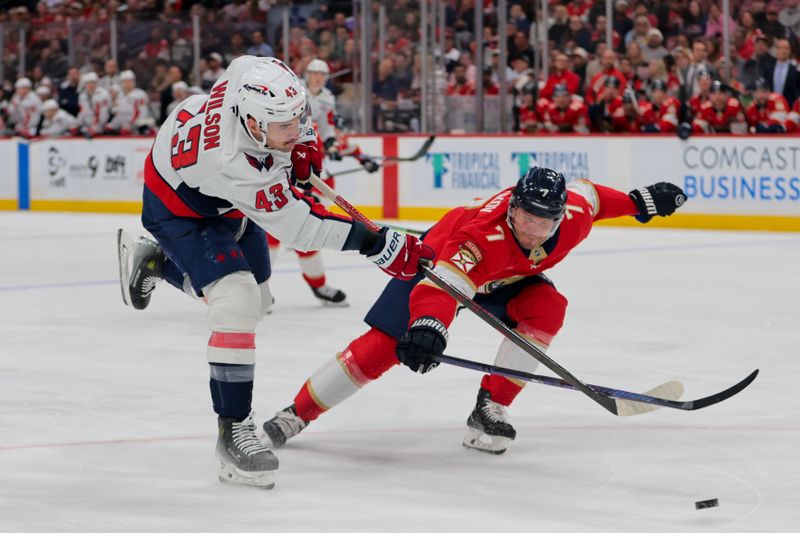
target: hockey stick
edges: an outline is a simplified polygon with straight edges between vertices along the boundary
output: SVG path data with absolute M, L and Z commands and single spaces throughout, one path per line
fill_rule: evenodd
M 756 370 L 740 382 L 725 390 L 700 399 L 688 401 L 677 401 L 683 393 L 683 384 L 677 381 L 668 382 L 658 386 L 644 393 L 638 393 L 596 385 L 590 384 L 588 386 L 611 397 L 629 400 L 637 406 L 624 405 L 631 407 L 630 411 L 617 413 L 621 416 L 625 416 L 645 413 L 663 407 L 690 411 L 701 409 L 725 400 L 739 393 L 753 381 L 760 371 Z M 575 390 L 575 387 L 564 380 L 496 366 L 446 355 L 433 357 L 439 362 L 460 367 L 503 376 L 508 378 L 526 381 Z
M 426 154 L 435 140 L 436 135 L 432 135 L 426 140 L 416 153 L 408 157 L 395 157 L 361 156 L 374 160 L 382 160 L 381 166 L 391 163 L 395 164 L 399 162 L 412 162 L 418 160 Z M 330 177 L 337 177 L 353 173 L 366 171 L 362 168 L 358 167 L 327 175 Z M 355 156 L 350 156 L 356 158 L 360 162 L 359 158 Z
M 443 290 L 461 304 L 520 348 L 543 364 L 557 375 L 579 390 L 613 414 L 620 415 L 620 410 L 624 410 L 628 407 L 620 405 L 627 400 L 613 398 L 592 389 L 563 367 L 515 331 L 506 326 L 501 320 L 489 313 L 427 266 L 421 266 L 421 270 L 427 279 Z M 326 197 L 355 219 L 363 223 L 373 231 L 380 231 L 380 228 L 338 194 L 313 173 L 310 178 L 313 185 Z

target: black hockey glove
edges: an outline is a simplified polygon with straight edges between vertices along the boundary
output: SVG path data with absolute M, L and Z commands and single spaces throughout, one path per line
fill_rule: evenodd
M 369 157 L 361 156 L 359 160 L 364 169 L 369 173 L 373 173 L 379 170 L 380 166 L 377 162 L 370 158 Z
M 647 223 L 656 215 L 664 217 L 673 214 L 677 208 L 682 206 L 686 200 L 686 196 L 683 190 L 679 187 L 673 184 L 665 182 L 660 182 L 653 185 L 633 190 L 628 194 L 639 210 L 639 214 L 634 217 L 641 223 Z
M 448 337 L 447 329 L 442 322 L 433 317 L 426 316 L 415 321 L 399 341 L 396 350 L 396 354 L 401 363 L 409 367 L 412 371 L 424 374 L 438 366 L 439 362 L 434 360 L 433 356 L 442 355 L 446 346 Z
M 341 161 L 342 157 L 336 145 L 336 138 L 328 138 L 324 143 L 325 152 L 328 157 L 331 161 Z

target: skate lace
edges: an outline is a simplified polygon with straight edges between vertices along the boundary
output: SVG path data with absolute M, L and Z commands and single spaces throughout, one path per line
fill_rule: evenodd
M 148 276 L 144 278 L 142 285 L 142 293 L 146 294 L 150 293 L 155 287 L 160 278 L 156 276 Z
M 480 408 L 487 418 L 494 422 L 507 422 L 508 416 L 505 407 L 495 402 L 487 400 Z
M 247 455 L 253 455 L 257 453 L 268 451 L 268 449 L 258 438 L 255 431 L 255 425 L 251 415 L 244 420 L 238 423 L 233 423 L 232 428 L 232 434 L 234 445 Z
M 299 433 L 306 425 L 304 421 L 298 416 L 290 411 L 283 410 L 276 413 L 276 422 L 284 434 L 290 437 Z

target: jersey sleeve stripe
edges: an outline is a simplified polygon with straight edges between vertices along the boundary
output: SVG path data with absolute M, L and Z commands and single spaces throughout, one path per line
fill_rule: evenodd
M 458 289 L 471 299 L 476 294 L 477 288 L 473 281 L 462 272 L 455 267 L 443 261 L 438 261 L 433 270 L 443 279 Z M 427 280 L 423 280 L 419 283 L 439 288 L 435 284 Z

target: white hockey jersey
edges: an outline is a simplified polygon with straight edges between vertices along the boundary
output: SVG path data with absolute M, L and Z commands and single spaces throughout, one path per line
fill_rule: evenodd
M 193 95 L 178 105 L 159 130 L 145 168 L 145 184 L 173 214 L 186 217 L 236 216 L 236 210 L 282 241 L 286 246 L 299 250 L 344 249 L 354 222 L 346 217 L 331 214 L 291 187 L 289 180 L 291 166 L 290 153 L 261 148 L 250 138 L 236 113 L 236 94 L 241 76 L 254 64 L 273 59 L 253 56 L 242 56 L 233 61 L 208 95 Z M 300 142 L 314 139 L 313 129 L 309 124 Z
M 109 119 L 111 104 L 111 97 L 109 92 L 105 89 L 97 86 L 93 94 L 89 94 L 88 91 L 82 91 L 79 96 L 79 102 L 80 110 L 77 118 L 81 127 L 87 130 L 95 133 L 103 130 Z
M 311 119 L 315 123 L 318 132 L 323 143 L 336 136 L 334 125 L 335 102 L 335 98 L 329 89 L 323 86 L 318 94 L 314 95 L 311 93 L 306 85 L 306 89 L 308 101 L 311 108 Z
M 77 129 L 79 124 L 77 118 L 62 109 L 58 109 L 53 117 L 49 119 L 45 116 L 42 121 L 42 124 L 39 133 L 40 136 L 51 137 L 55 137 L 69 135 L 72 129 Z
M 155 122 L 150 112 L 149 105 L 149 99 L 146 93 L 140 88 L 134 88 L 128 93 L 120 92 L 117 96 L 113 106 L 112 105 L 113 117 L 109 124 L 111 128 L 117 131 L 122 130 L 132 131 L 136 128 L 143 127 L 153 127 Z
M 31 91 L 22 98 L 18 94 L 14 94 L 11 99 L 8 109 L 10 122 L 13 123 L 14 132 L 20 135 L 28 136 L 32 136 L 36 135 L 41 116 L 42 102 L 38 95 Z

